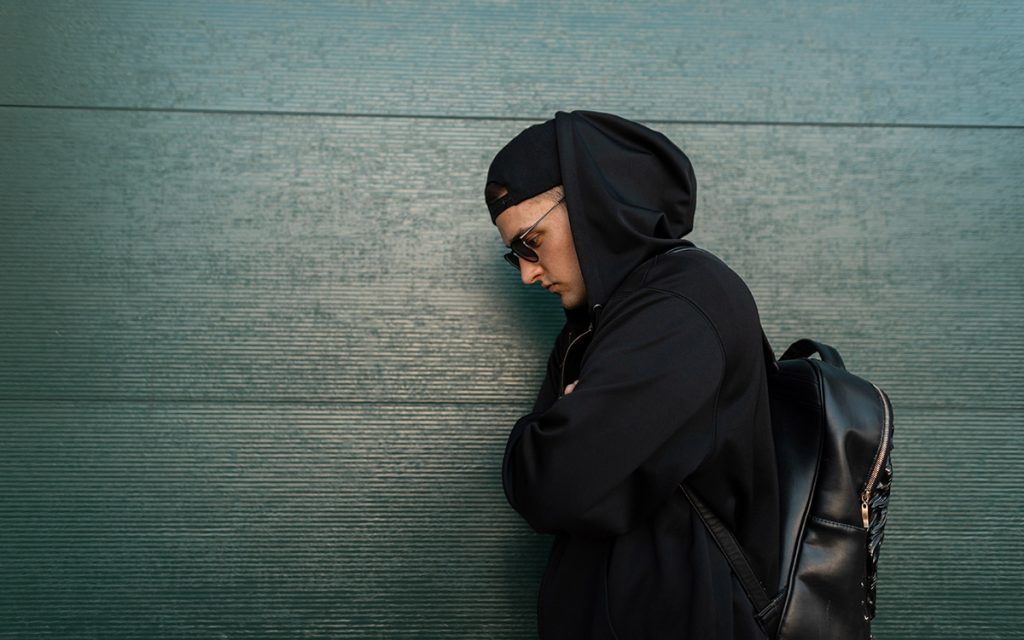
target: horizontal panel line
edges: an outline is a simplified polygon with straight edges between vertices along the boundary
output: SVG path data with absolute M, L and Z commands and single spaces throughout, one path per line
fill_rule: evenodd
M 315 400 L 303 399 L 241 399 L 236 397 L 214 398 L 185 398 L 165 397 L 155 398 L 115 396 L 98 396 L 89 398 L 47 397 L 17 398 L 0 397 L 0 405 L 22 403 L 65 403 L 72 404 L 83 403 L 168 404 L 179 404 L 250 405 L 343 405 L 388 407 L 393 406 L 483 406 L 514 407 L 532 404 L 532 400 L 511 401 L 491 400 L 453 400 L 443 401 L 421 400 L 400 400 L 381 398 L 362 400 L 332 399 Z
M 164 107 L 93 106 L 26 104 L 0 104 L 0 108 L 123 112 L 139 112 L 263 116 L 293 116 L 427 120 L 448 120 L 506 122 L 535 122 L 543 118 L 526 116 L 483 116 L 428 114 L 372 113 L 318 111 L 260 110 Z M 823 122 L 740 120 L 668 119 L 650 119 L 640 118 L 641 122 L 660 125 L 749 126 L 876 128 L 959 129 L 978 129 L 1015 130 L 1024 129 L 1024 124 L 1000 125 L 992 124 L 890 123 Z
M 227 405 L 274 405 L 323 406 L 340 405 L 387 407 L 446 406 L 517 407 L 532 406 L 533 400 L 525 398 L 519 401 L 509 400 L 464 399 L 450 400 L 405 400 L 385 398 L 377 398 L 365 400 L 337 399 L 247 399 L 234 397 L 216 398 L 197 398 L 163 397 L 156 398 L 115 396 L 79 397 L 43 397 L 21 398 L 0 397 L 0 405 L 28 403 L 44 404 L 55 403 L 77 404 L 86 403 L 162 404 Z M 1015 405 L 993 406 L 965 405 L 961 407 L 942 404 L 922 404 L 900 403 L 896 407 L 902 411 L 964 411 L 999 414 L 1019 414 L 1024 408 Z

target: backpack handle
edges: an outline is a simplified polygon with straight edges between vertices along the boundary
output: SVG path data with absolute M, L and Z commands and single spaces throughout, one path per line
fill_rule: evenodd
M 782 360 L 807 357 L 815 353 L 819 354 L 822 361 L 839 368 L 846 369 L 844 362 L 838 351 L 830 345 L 814 340 L 804 338 L 798 340 L 790 345 L 779 359 Z

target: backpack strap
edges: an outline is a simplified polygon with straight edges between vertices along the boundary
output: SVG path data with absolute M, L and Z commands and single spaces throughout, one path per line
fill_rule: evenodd
M 777 628 L 780 612 L 779 608 L 785 595 L 785 590 L 772 599 L 768 594 L 764 586 L 757 577 L 735 537 L 716 515 L 693 492 L 685 483 L 679 483 L 680 487 L 725 557 L 741 585 L 748 599 L 754 607 L 756 621 L 769 638 L 774 637 Z
M 762 337 L 762 347 L 764 352 L 767 370 L 769 374 L 779 372 L 779 366 L 770 343 L 762 327 L 761 331 Z M 694 250 L 701 251 L 713 256 L 720 261 L 718 257 L 704 249 L 695 245 L 691 241 L 686 241 L 688 244 L 676 246 L 662 253 L 662 255 Z M 838 353 L 834 354 L 838 359 Z
M 766 367 L 769 374 L 778 372 L 780 368 L 770 343 L 762 327 L 761 329 L 762 341 L 762 347 L 764 354 L 766 363 Z

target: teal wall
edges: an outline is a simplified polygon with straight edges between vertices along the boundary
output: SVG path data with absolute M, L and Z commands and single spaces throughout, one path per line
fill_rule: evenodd
M 1008 638 L 1022 636 L 1024 359 L 1024 5 L 1018 2 L 557 3 L 41 2 L 0 0 L 0 637 L 7 638 L 442 638 L 531 638 L 537 590 L 551 538 L 534 533 L 506 504 L 500 482 L 500 457 L 512 422 L 529 409 L 562 314 L 555 299 L 521 286 L 481 202 L 489 157 L 515 132 L 562 109 L 610 110 L 661 129 L 691 156 L 700 186 L 694 241 L 718 253 L 748 281 L 777 352 L 799 337 L 813 336 L 839 347 L 850 369 L 887 389 L 895 405 L 895 488 L 879 578 L 879 638 Z

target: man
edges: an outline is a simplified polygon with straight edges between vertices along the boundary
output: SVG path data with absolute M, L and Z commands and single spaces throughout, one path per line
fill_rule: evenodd
M 556 535 L 536 603 L 540 638 L 695 639 L 762 638 L 749 603 L 726 561 L 679 488 L 684 479 L 736 535 L 762 582 L 775 585 L 778 571 L 778 495 L 759 316 L 753 298 L 741 278 L 717 257 L 681 237 L 691 231 L 696 199 L 696 181 L 687 156 L 662 134 L 612 114 L 559 111 L 552 120 L 527 128 L 504 147 L 490 164 L 485 195 L 490 214 L 525 284 L 540 283 L 559 297 L 567 319 L 548 358 L 546 375 L 531 412 L 516 421 L 506 445 L 502 482 L 508 501 L 535 531 Z

